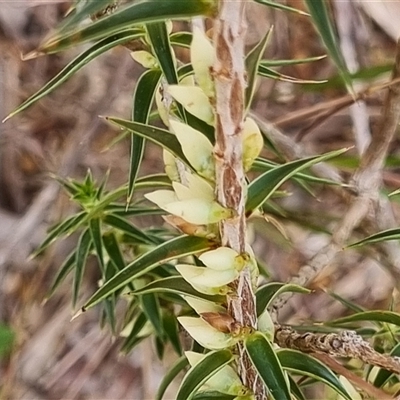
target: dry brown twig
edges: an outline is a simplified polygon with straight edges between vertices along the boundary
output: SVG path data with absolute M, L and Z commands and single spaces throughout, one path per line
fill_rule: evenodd
M 388 92 L 379 126 L 373 134 L 371 142 L 361 160 L 360 166 L 351 180 L 353 196 L 349 207 L 333 232 L 331 243 L 325 246 L 304 265 L 300 269 L 298 275 L 291 279 L 292 283 L 304 285 L 310 281 L 326 266 L 333 262 L 338 253 L 342 250 L 354 229 L 365 221 L 379 230 L 383 230 L 393 227 L 394 219 L 389 201 L 378 194 L 382 181 L 382 172 L 389 145 L 395 133 L 400 116 L 400 88 L 398 84 L 400 79 L 400 40 L 397 46 L 396 60 L 394 65 L 392 79 L 388 85 Z M 351 331 L 346 331 L 336 334 L 321 335 L 310 333 L 300 334 L 291 329 L 277 325 L 275 340 L 282 347 L 288 347 L 305 352 L 323 354 L 325 362 L 327 356 L 348 357 L 359 359 L 366 363 L 384 368 L 400 375 L 400 363 L 398 358 L 378 353 L 358 335 Z M 289 158 L 298 158 L 305 155 L 301 145 L 295 143 L 280 133 L 274 126 L 266 124 L 261 121 L 261 128 L 268 134 L 272 134 L 272 141 L 280 147 Z M 395 268 L 396 276 L 399 271 L 400 265 L 398 254 L 399 246 L 385 243 L 382 247 L 391 266 Z M 276 320 L 278 313 L 292 295 L 284 295 L 277 299 L 273 306 L 273 316 Z M 333 168 L 319 166 L 318 173 L 331 178 L 335 178 L 336 172 Z M 348 100 L 344 99 L 335 105 L 341 108 Z
M 298 275 L 292 278 L 291 282 L 301 285 L 305 285 L 310 281 L 326 266 L 333 262 L 336 256 L 343 248 L 355 228 L 366 218 L 380 229 L 379 223 L 391 223 L 386 218 L 381 216 L 382 210 L 389 211 L 390 205 L 386 203 L 383 208 L 383 200 L 378 196 L 382 180 L 382 172 L 389 145 L 395 133 L 400 116 L 400 85 L 390 85 L 388 91 L 379 127 L 373 133 L 371 142 L 361 160 L 360 166 L 351 180 L 354 196 L 348 209 L 334 231 L 331 242 L 325 246 L 304 265 L 300 269 Z M 395 65 L 394 65 L 392 81 L 399 81 L 400 75 L 400 44 L 398 44 Z M 398 251 L 394 248 L 385 247 L 388 252 L 388 257 L 397 271 L 400 267 L 400 260 L 396 255 Z M 275 302 L 273 308 L 275 312 L 282 308 L 291 296 L 283 295 Z M 386 225 L 384 229 L 390 228 Z

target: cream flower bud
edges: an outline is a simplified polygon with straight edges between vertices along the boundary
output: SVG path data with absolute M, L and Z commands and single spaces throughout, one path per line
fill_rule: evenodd
M 171 181 L 179 181 L 179 173 L 176 164 L 176 158 L 168 151 L 164 149 L 163 150 L 163 159 L 165 167 L 165 171 L 167 175 Z
M 148 52 L 143 50 L 141 50 L 137 51 L 131 52 L 131 56 L 134 60 L 145 68 L 149 69 L 156 68 L 158 67 L 158 63 L 156 59 L 152 54 Z
M 182 218 L 188 222 L 193 223 L 191 224 L 206 225 L 216 223 L 224 219 L 232 217 L 232 210 L 226 209 L 217 203 L 201 199 L 190 199 L 186 200 L 172 202 L 159 206 L 168 212 Z
M 243 133 L 243 167 L 245 171 L 249 170 L 253 163 L 256 158 L 260 153 L 263 147 L 264 143 L 263 138 L 258 126 L 254 120 L 248 117 L 244 120 Z
M 191 62 L 197 82 L 206 95 L 210 98 L 215 97 L 215 87 L 211 71 L 215 62 L 216 56 L 214 47 L 211 43 L 206 35 L 199 28 L 194 28 L 193 33 L 193 37 L 190 49 L 191 57 Z
M 196 86 L 176 85 L 169 85 L 168 88 L 168 93 L 178 102 L 190 113 L 210 125 L 213 125 L 214 121 L 214 114 L 213 109 L 210 103 L 208 98 L 200 87 Z
M 156 191 L 149 193 L 145 194 L 144 197 L 146 198 L 150 201 L 154 203 L 159 207 L 163 209 L 165 209 L 166 204 L 172 203 L 178 201 L 178 199 L 174 191 L 168 190 L 156 190 Z
M 170 120 L 170 127 L 175 134 L 182 148 L 182 150 L 188 160 L 195 170 L 202 176 L 212 181 L 215 179 L 215 164 L 213 156 L 213 147 L 210 141 L 200 132 L 186 124 L 174 120 Z
M 210 268 L 196 266 L 183 264 L 179 264 L 175 267 L 185 280 L 192 285 L 196 285 L 212 287 L 218 287 L 223 286 L 228 284 L 237 278 L 239 274 L 236 270 L 230 269 L 229 270 L 217 271 Z
M 229 269 L 238 270 L 242 269 L 238 266 L 243 264 L 243 260 L 238 253 L 234 250 L 228 247 L 218 247 L 220 248 L 203 253 L 199 258 L 205 265 L 211 269 L 218 271 L 231 270 Z
M 207 390 L 213 390 L 222 393 L 240 396 L 246 393 L 246 388 L 242 384 L 240 379 L 238 375 L 230 365 L 226 365 L 219 371 L 209 379 L 208 378 L 207 382 L 201 387 Z M 206 354 L 202 354 L 190 351 L 184 353 L 192 367 L 196 365 L 206 357 Z
M 188 303 L 191 308 L 195 310 L 197 314 L 199 314 L 207 312 L 214 312 L 219 313 L 219 312 L 223 313 L 227 310 L 222 306 L 210 301 L 205 300 L 189 296 L 182 296 L 187 303 Z
M 221 332 L 212 327 L 206 322 L 200 318 L 192 317 L 178 317 L 179 322 L 195 341 L 205 348 L 213 350 L 225 349 L 232 346 L 236 343 L 236 340 L 229 334 Z

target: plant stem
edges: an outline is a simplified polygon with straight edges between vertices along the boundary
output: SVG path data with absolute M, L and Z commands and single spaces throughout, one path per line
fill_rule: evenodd
M 216 165 L 216 184 L 217 198 L 220 204 L 235 211 L 235 217 L 221 222 L 220 229 L 222 245 L 230 247 L 239 253 L 244 253 L 246 246 L 245 189 L 246 183 L 242 163 L 242 129 L 244 113 L 245 70 L 244 59 L 244 41 L 246 30 L 246 24 L 244 16 L 244 1 L 237 1 L 221 0 L 219 12 L 214 28 L 214 44 L 216 48 L 216 62 L 214 66 L 214 74 L 216 94 L 216 142 L 214 150 Z M 249 327 L 255 329 L 257 325 L 257 319 L 254 295 L 249 268 L 245 268 L 241 272 L 239 278 L 231 285 L 232 292 L 228 297 L 228 311 L 237 323 L 244 328 Z M 265 389 L 256 372 L 242 344 L 239 344 L 237 349 L 239 354 L 238 365 L 238 372 L 244 385 L 253 390 L 257 400 L 265 399 Z

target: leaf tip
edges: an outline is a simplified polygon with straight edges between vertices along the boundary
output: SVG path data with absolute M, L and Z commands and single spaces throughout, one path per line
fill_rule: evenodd
M 37 50 L 34 50 L 24 55 L 23 53 L 21 56 L 22 61 L 26 61 L 40 57 L 45 55 L 45 53 L 41 51 Z
M 83 307 L 75 313 L 72 317 L 70 321 L 72 322 L 74 320 L 84 313 L 87 310 L 85 309 L 87 308 Z

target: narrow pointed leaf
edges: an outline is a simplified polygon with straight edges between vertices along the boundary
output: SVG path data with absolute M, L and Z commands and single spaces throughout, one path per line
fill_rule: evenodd
M 400 240 L 400 228 L 392 228 L 369 236 L 363 239 L 348 246 L 346 247 L 350 248 L 362 246 L 369 244 L 383 242 L 381 241 Z
M 387 323 L 395 325 L 400 327 L 400 314 L 395 312 L 387 311 L 365 311 L 348 316 L 336 319 L 332 321 L 330 321 L 325 325 L 339 325 L 347 323 L 363 321 L 382 323 Z
M 222 303 L 226 298 L 223 296 L 214 296 L 201 293 L 197 291 L 185 280 L 180 276 L 174 276 L 161 279 L 154 281 L 143 287 L 134 291 L 130 294 L 134 295 L 138 295 L 148 293 L 171 293 L 190 296 L 214 302 Z
M 288 82 L 296 84 L 322 84 L 328 81 L 326 80 L 308 80 L 297 78 L 283 74 L 272 69 L 268 67 L 263 64 L 260 64 L 258 70 L 258 74 L 261 76 L 280 81 Z
M 169 312 L 164 312 L 163 319 L 163 323 L 164 331 L 173 348 L 178 355 L 182 355 L 182 351 L 180 339 L 179 334 L 179 329 L 176 317 L 173 313 Z
M 38 53 L 53 53 L 67 49 L 74 46 L 79 43 L 83 43 L 92 40 L 100 39 L 122 31 L 123 30 L 139 24 L 161 21 L 167 19 L 184 19 L 198 15 L 212 15 L 216 10 L 216 2 L 209 0 L 192 0 L 188 1 L 174 0 L 148 0 L 150 1 L 135 2 L 122 7 L 112 14 L 102 18 L 95 22 L 89 25 L 69 30 L 65 34 L 61 33 L 57 33 L 45 41 L 38 49 Z
M 132 350 L 134 346 L 140 342 L 143 338 L 138 336 L 141 331 L 145 325 L 147 321 L 147 318 L 143 312 L 140 312 L 137 316 L 137 317 L 134 323 L 131 331 L 129 335 L 126 339 L 121 349 L 121 351 L 127 354 L 128 353 Z
M 36 256 L 43 252 L 47 247 L 60 237 L 64 235 L 72 232 L 78 228 L 82 222 L 87 213 L 81 212 L 77 214 L 70 217 L 58 224 L 53 228 L 50 231 L 45 239 L 42 243 L 36 251 L 35 249 L 34 255 Z
M 104 262 L 103 251 L 103 247 L 101 231 L 101 222 L 99 218 L 94 218 L 89 221 L 90 232 L 93 244 L 100 264 L 103 269 L 105 265 Z
M 99 289 L 93 295 L 81 309 L 85 310 L 92 307 L 111 294 L 120 288 L 126 285 L 134 279 L 147 273 L 159 265 L 174 259 L 194 254 L 209 249 L 216 244 L 209 240 L 203 238 L 186 236 L 181 236 L 173 239 L 158 246 L 152 250 L 139 257 L 121 271 Z
M 373 382 L 374 386 L 378 387 L 382 387 L 393 374 L 393 373 L 390 372 L 382 368 L 381 368 L 377 374 Z M 398 344 L 391 350 L 390 355 L 390 356 L 395 357 L 400 357 L 400 343 L 396 343 Z
M 308 294 L 312 291 L 298 285 L 292 284 L 278 283 L 272 282 L 274 283 L 269 283 L 259 288 L 256 293 L 256 301 L 257 315 L 261 315 L 265 309 L 269 307 L 273 300 L 278 296 L 283 293 L 288 292 L 301 293 Z
M 146 235 L 143 230 L 138 228 L 129 222 L 125 219 L 115 215 L 109 214 L 104 217 L 103 220 L 104 223 L 112 226 L 120 230 L 128 235 L 132 237 L 140 243 L 151 244 L 160 244 L 156 241 L 150 236 Z
M 280 9 L 284 11 L 294 12 L 294 13 L 302 15 L 309 16 L 309 14 L 299 9 L 294 8 L 278 2 L 271 0 L 254 0 L 258 3 L 274 8 Z
M 129 121 L 117 118 L 107 117 L 106 120 L 129 130 L 133 133 L 138 135 L 155 143 L 160 146 L 172 153 L 174 156 L 178 158 L 189 167 L 192 168 L 189 162 L 186 158 L 183 152 L 180 144 L 175 135 L 171 134 L 169 131 L 152 126 L 131 121 Z
M 165 22 L 154 22 L 146 25 L 146 28 L 154 54 L 158 61 L 168 84 L 178 84 L 178 75 L 175 67 L 175 63 L 170 42 L 169 36 Z
M 335 293 L 330 291 L 327 291 L 328 294 L 333 298 L 338 301 L 343 305 L 351 310 L 356 313 L 365 311 L 365 309 L 364 309 L 353 302 L 347 300 Z
M 97 43 L 81 54 L 69 63 L 53 78 L 43 86 L 34 94 L 26 100 L 7 116 L 8 119 L 26 109 L 39 100 L 53 91 L 91 61 L 108 50 L 116 46 L 141 37 L 143 35 L 143 31 L 135 29 L 130 29 L 107 38 Z
M 73 251 L 65 260 L 59 269 L 59 270 L 47 295 L 46 294 L 46 298 L 50 298 L 54 293 L 55 291 L 65 279 L 69 272 L 71 272 L 75 265 L 76 261 L 76 251 Z
M 260 61 L 264 53 L 267 44 L 272 32 L 272 28 L 270 28 L 266 34 L 254 48 L 250 51 L 246 57 L 245 64 L 247 75 L 247 86 L 245 92 L 245 105 L 247 110 L 250 106 L 253 97 L 255 92 L 257 72 L 258 72 Z
M 69 29 L 72 29 L 76 26 L 81 22 L 90 16 L 99 12 L 104 9 L 109 5 L 115 2 L 115 0 L 90 0 L 81 2 L 76 6 L 74 10 L 62 23 L 58 29 L 59 32 L 65 32 Z
M 160 310 L 160 306 L 157 297 L 152 293 L 141 296 L 140 302 L 143 311 L 147 318 L 153 326 L 155 331 L 156 335 L 161 338 L 164 334 L 164 330 L 162 322 Z
M 90 246 L 92 242 L 90 231 L 91 230 L 87 229 L 81 234 L 77 245 L 76 256 L 76 264 L 74 280 L 73 285 L 73 289 L 72 302 L 74 308 L 78 298 L 79 290 L 81 285 L 85 267 L 86 262 L 88 254 L 89 254 Z
M 157 393 L 155 397 L 155 400 L 162 400 L 163 397 L 168 387 L 171 383 L 182 370 L 189 364 L 187 359 L 186 356 L 182 356 L 170 367 L 164 376 L 159 386 Z
M 341 51 L 335 32 L 329 13 L 326 2 L 321 0 L 317 1 L 313 0 L 304 0 L 307 6 L 311 16 L 311 18 L 317 30 L 327 49 L 328 53 L 334 62 L 348 88 L 351 88 L 351 79 L 344 60 Z
M 236 396 L 227 394 L 216 391 L 203 391 L 196 393 L 193 398 L 193 400 L 240 400 L 243 398 Z M 244 400 L 250 399 L 252 399 L 248 397 L 244 397 Z
M 187 48 L 191 48 L 190 47 L 192 40 L 192 33 L 190 32 L 175 32 L 177 33 L 172 33 L 170 36 L 170 41 L 172 45 L 176 45 Z
M 331 370 L 319 361 L 308 355 L 295 350 L 287 349 L 282 349 L 277 351 L 278 358 L 283 368 L 291 372 L 301 375 L 305 375 L 324 383 L 329 386 L 345 399 L 351 400 L 351 398 L 342 384 L 336 376 Z
M 306 173 L 302 173 L 300 172 L 295 174 L 294 178 L 299 180 L 303 180 L 308 182 L 331 185 L 344 185 L 342 182 L 316 176 Z M 252 166 L 252 170 L 268 171 L 280 165 L 260 157 L 257 157 Z
M 126 265 L 120 249 L 118 243 L 118 241 L 113 232 L 107 232 L 103 237 L 103 242 L 106 250 L 110 259 L 110 260 L 117 270 L 122 270 L 124 269 Z
M 294 380 L 294 379 L 289 376 L 290 388 L 292 395 L 298 400 L 306 400 L 305 396 L 304 395 L 298 385 Z M 279 355 L 278 356 L 279 358 Z
M 319 156 L 315 156 L 290 162 L 277 167 L 263 174 L 250 183 L 248 190 L 248 198 L 246 204 L 246 211 L 251 212 L 260 206 L 271 197 L 272 194 L 286 181 L 297 173 L 306 168 L 308 168 L 318 163 L 337 156 L 344 153 L 348 149 L 340 149 L 342 150 L 333 151 Z
M 157 207 L 140 207 L 142 206 L 134 207 L 136 206 L 127 208 L 126 204 L 110 204 L 106 209 L 106 211 L 117 216 L 122 217 L 137 216 L 158 215 L 162 215 L 167 213 L 163 210 L 162 210 Z
M 233 360 L 233 354 L 228 350 L 221 350 L 208 353 L 200 362 L 190 369 L 183 379 L 183 380 L 176 396 L 176 400 L 188 400 L 192 399 L 198 389 L 212 376 Z
M 147 124 L 156 89 L 161 76 L 161 70 L 149 70 L 143 73 L 137 82 L 133 100 L 133 111 L 132 116 L 134 121 Z M 128 189 L 128 203 L 132 196 L 139 169 L 144 153 L 144 141 L 143 137 L 136 135 L 131 135 L 131 144 L 130 167 Z
M 262 59 L 259 64 L 265 67 L 278 67 L 292 65 L 296 65 L 314 62 L 319 61 L 326 58 L 328 56 L 324 55 L 319 56 L 311 57 L 300 59 L 291 59 L 273 60 Z
M 263 334 L 259 332 L 255 332 L 245 339 L 244 343 L 247 352 L 256 370 L 268 389 L 273 399 L 278 400 L 291 400 L 290 389 L 287 382 L 280 362 L 272 345 Z

